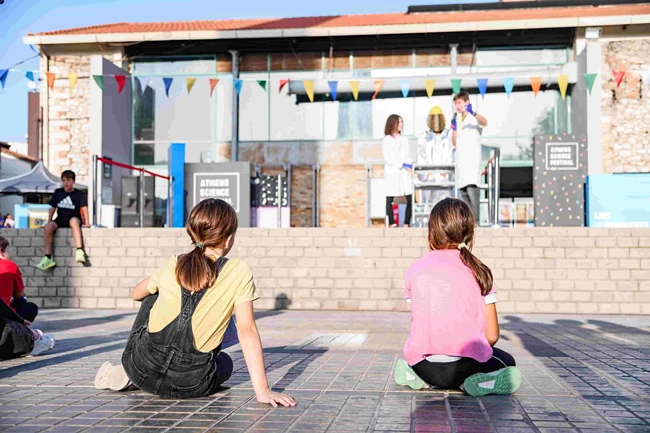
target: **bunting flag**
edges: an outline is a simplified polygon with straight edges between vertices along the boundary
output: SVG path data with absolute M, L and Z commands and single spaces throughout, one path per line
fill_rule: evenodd
M 210 80 L 209 78 L 210 90 L 210 96 L 212 96 L 214 89 L 218 83 L 219 81 L 219 79 L 215 79 L 211 78 Z
M 233 82 L 233 84 L 237 94 L 238 95 L 240 94 L 243 86 L 243 80 L 239 79 L 234 79 Z
M 508 97 L 509 99 L 509 97 L 512 92 L 514 87 L 514 83 L 515 79 L 510 77 L 506 77 L 508 78 L 503 78 L 503 83 L 505 92 Z
M 93 75 L 93 78 L 98 86 L 101 90 L 104 90 L 104 81 L 103 76 L 99 75 Z
M 173 82 L 173 78 L 163 78 L 163 80 L 165 87 L 166 96 L 169 97 L 169 91 L 171 86 Z
M 146 90 L 150 81 L 150 78 L 146 77 L 138 77 L 139 82 L 140 84 L 140 88 L 141 94 L 145 94 L 144 93 Z
M 557 80 L 561 95 L 563 101 L 565 98 L 568 85 L 568 81 L 569 79 L 568 75 L 558 75 Z
M 257 80 L 257 82 L 266 92 L 267 81 L 265 80 Z
M 353 94 L 353 96 L 355 101 L 358 100 L 359 92 L 359 81 L 357 80 L 348 81 Z
M 284 87 L 290 82 L 290 79 L 281 79 L 279 85 L 279 92 L 281 92 Z
M 337 95 L 337 90 L 338 82 L 336 81 L 328 81 L 330 92 L 333 101 L 336 101 Z
M 534 94 L 535 99 L 537 95 L 541 88 L 542 82 L 542 77 L 537 76 L 535 77 L 530 77 L 531 88 Z
M 372 97 L 373 101 L 377 96 L 383 86 L 385 82 L 385 80 L 374 80 L 374 84 L 375 92 Z
M 196 78 L 186 78 L 185 81 L 186 83 L 187 93 L 190 94 L 191 90 L 193 87 L 196 81 Z
M 451 79 L 452 89 L 454 94 L 458 94 L 461 90 L 461 85 L 462 79 Z
M 626 73 L 626 71 L 624 70 L 622 71 L 614 71 L 613 74 L 616 82 L 616 86 L 619 87 Z
M 33 71 L 28 71 L 25 73 L 25 77 L 29 80 L 33 82 L 35 82 L 34 75 Z
M 427 96 L 428 97 L 430 98 L 433 94 L 434 92 L 436 79 L 426 79 L 425 81 L 425 85 Z
M 5 85 L 9 70 L 7 69 L 3 69 L 5 70 L 0 70 L 0 83 L 3 89 L 5 86 Z
M 488 79 L 484 78 L 479 78 L 481 79 L 477 79 L 478 88 L 483 100 L 484 100 L 484 97 L 487 91 L 487 85 Z
M 584 75 L 589 95 L 591 95 L 593 86 L 596 78 L 597 74 L 593 73 L 588 73 Z
M 314 102 L 314 80 L 303 80 L 303 86 L 307 95 L 308 95 L 310 102 Z
M 55 78 L 56 78 L 55 74 L 51 72 L 47 72 L 46 74 L 48 83 L 48 88 L 49 86 L 50 90 L 53 90 L 54 86 Z
M 69 84 L 69 91 L 72 92 L 76 84 L 78 76 L 76 73 L 71 72 L 71 73 L 68 74 Z
M 400 86 L 402 93 L 402 94 L 405 99 L 408 95 L 410 91 L 410 80 L 406 79 L 404 79 L 400 81 Z
M 117 83 L 118 87 L 118 94 L 122 94 L 121 93 L 124 88 L 126 80 L 126 76 L 124 75 L 115 74 L 114 77 Z

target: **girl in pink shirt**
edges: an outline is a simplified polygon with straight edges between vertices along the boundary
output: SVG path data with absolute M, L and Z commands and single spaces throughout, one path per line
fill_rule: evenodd
M 520 387 L 521 375 L 512 356 L 504 351 L 493 347 L 499 338 L 499 328 L 496 310 L 496 294 L 493 288 L 493 278 L 490 269 L 471 253 L 474 239 L 475 220 L 470 207 L 461 200 L 446 198 L 438 203 L 430 213 L 428 238 L 431 251 L 411 264 L 406 275 L 405 296 L 411 303 L 411 326 L 409 336 L 404 348 L 405 359 L 400 359 L 396 365 L 394 378 L 399 385 L 407 385 L 414 389 L 419 389 L 429 386 L 440 388 L 461 388 L 473 396 L 514 393 Z

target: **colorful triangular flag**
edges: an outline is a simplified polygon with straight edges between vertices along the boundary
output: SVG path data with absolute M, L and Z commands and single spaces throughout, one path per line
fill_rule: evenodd
M 358 100 L 359 92 L 359 81 L 357 80 L 350 80 L 349 83 L 355 101 Z
M 196 78 L 187 78 L 185 79 L 187 92 L 189 95 L 196 81 Z
M 337 91 L 338 81 L 328 81 L 328 85 L 330 90 L 330 95 L 331 93 L 332 100 L 336 101 L 337 95 Z
M 305 91 L 309 98 L 310 102 L 314 102 L 314 80 L 303 80 L 303 84 Z
M 487 85 L 488 79 L 486 78 L 478 78 L 477 81 L 478 88 L 483 100 L 485 95 L 487 91 Z
M 210 88 L 210 96 L 212 96 L 215 86 L 218 84 L 219 80 L 219 79 L 210 78 L 209 80 Z
M 99 75 L 93 75 L 93 78 L 96 83 L 101 90 L 104 90 L 104 81 L 103 76 Z
M 266 88 L 267 82 L 266 80 L 257 80 L 257 82 L 266 92 Z
M 166 96 L 169 97 L 169 91 L 171 86 L 173 82 L 173 78 L 164 77 L 163 80 L 165 87 Z
M 145 94 L 144 93 L 146 90 L 150 81 L 150 78 L 146 77 L 138 77 L 139 82 L 140 84 L 140 88 L 141 94 Z
M 590 95 L 591 95 L 593 86 L 597 75 L 596 73 L 585 73 L 584 76 L 587 87 L 589 94 Z
M 373 101 L 377 96 L 384 84 L 385 80 L 374 80 L 374 85 L 375 91 L 372 97 Z
M 51 72 L 47 72 L 46 74 L 48 83 L 48 88 L 49 86 L 50 90 L 53 90 L 56 76 L 55 74 Z
M 290 82 L 290 79 L 281 79 L 279 85 L 279 92 L 281 92 L 284 87 Z
M 233 84 L 237 94 L 239 95 L 242 89 L 243 85 L 243 80 L 239 79 L 234 79 L 233 82 Z
M 68 74 L 69 84 L 69 90 L 71 93 L 76 84 L 78 76 L 76 73 L 71 72 Z
M 4 70 L 0 70 L 0 83 L 2 86 L 2 88 L 4 88 L 9 71 L 8 69 L 2 69 Z
M 530 77 L 531 88 L 534 94 L 535 99 L 537 95 L 541 88 L 542 82 L 542 77 L 536 76 L 534 77 Z
M 425 79 L 425 87 L 427 95 L 429 98 L 433 95 L 435 87 L 435 84 L 436 80 L 434 79 Z
M 126 80 L 126 76 L 124 75 L 115 74 L 114 76 L 118 86 L 118 94 L 122 94 L 121 93 L 124 88 Z
M 403 97 L 406 98 L 408 95 L 410 91 L 410 80 L 408 79 L 404 79 L 400 81 L 400 86 Z
M 461 85 L 462 79 L 451 79 L 452 89 L 452 90 L 454 94 L 458 94 L 461 90 Z
M 561 95 L 563 101 L 565 98 L 568 85 L 568 81 L 569 79 L 568 75 L 558 75 L 557 80 Z
M 33 71 L 28 71 L 25 73 L 25 77 L 29 80 L 33 82 L 35 82 L 34 75 Z
M 510 77 L 505 77 L 507 78 L 503 78 L 503 83 L 505 92 L 508 97 L 509 97 L 512 92 L 514 87 L 514 83 L 515 79 Z
M 613 74 L 616 82 L 616 86 L 619 87 L 626 73 L 625 69 L 621 71 L 614 71 Z

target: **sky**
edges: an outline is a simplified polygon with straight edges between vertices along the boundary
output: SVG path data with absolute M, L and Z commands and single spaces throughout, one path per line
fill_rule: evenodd
M 406 12 L 409 5 L 452 3 L 458 3 L 458 0 L 330 0 L 319 2 L 309 2 L 302 0 L 283 0 L 279 1 L 255 0 L 223 1 L 207 0 L 89 0 L 5 0 L 0 6 L 0 69 L 10 68 L 17 63 L 36 55 L 35 49 L 23 43 L 22 38 L 28 33 L 33 33 L 117 22 L 171 21 L 203 19 L 220 19 L 270 17 L 284 17 L 397 12 Z M 26 142 L 27 124 L 27 102 L 28 82 L 25 78 L 25 71 L 39 69 L 39 62 L 37 57 L 13 68 L 21 72 L 10 72 L 4 89 L 0 88 L 0 141 Z M 483 0 L 466 0 L 465 3 L 487 1 Z

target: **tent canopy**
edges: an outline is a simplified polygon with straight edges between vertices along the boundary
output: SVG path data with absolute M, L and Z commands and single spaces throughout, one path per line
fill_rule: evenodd
M 0 180 L 0 195 L 20 195 L 37 193 L 44 194 L 51 194 L 57 189 L 62 187 L 61 179 L 50 172 L 44 166 L 41 160 L 28 172 L 8 179 Z M 87 187 L 82 185 L 77 184 L 74 186 L 78 189 L 87 189 Z

